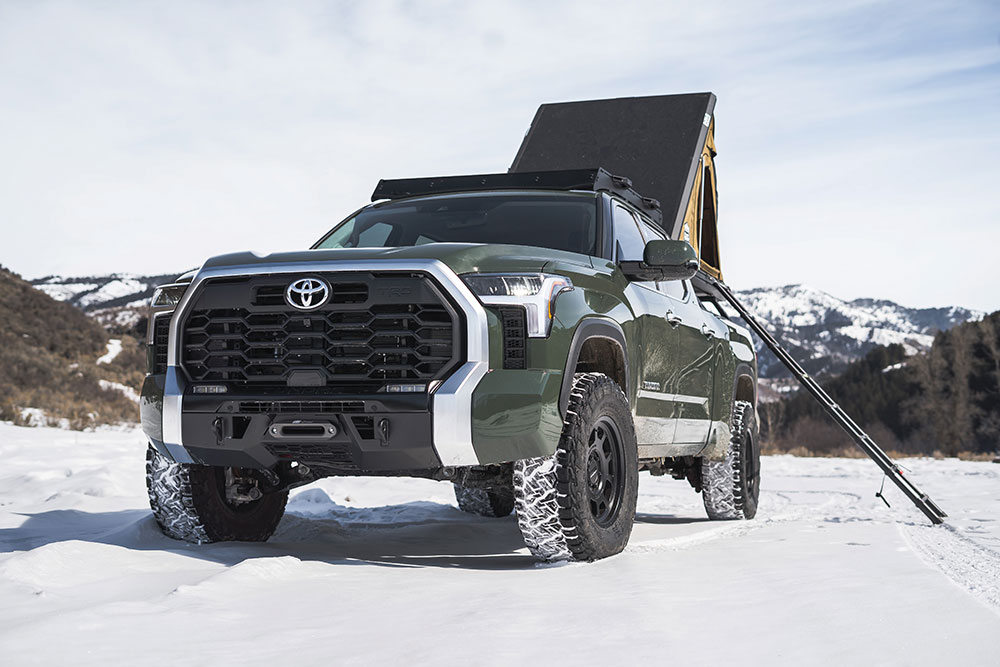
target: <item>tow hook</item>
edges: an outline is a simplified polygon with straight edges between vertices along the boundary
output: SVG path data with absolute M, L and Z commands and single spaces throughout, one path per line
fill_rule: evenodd
M 220 416 L 212 422 L 212 431 L 215 436 L 217 445 L 221 446 L 225 438 L 225 422 Z
M 385 447 L 389 445 L 390 425 L 389 419 L 380 419 L 377 426 L 377 439 L 381 447 Z

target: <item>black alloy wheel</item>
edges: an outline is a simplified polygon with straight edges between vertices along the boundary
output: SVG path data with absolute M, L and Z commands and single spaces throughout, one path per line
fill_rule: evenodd
M 595 522 L 602 527 L 607 527 L 613 524 L 620 510 L 626 481 L 625 476 L 625 455 L 621 436 L 617 426 L 609 417 L 603 416 L 595 423 L 588 439 L 587 467 L 588 491 L 590 506 Z

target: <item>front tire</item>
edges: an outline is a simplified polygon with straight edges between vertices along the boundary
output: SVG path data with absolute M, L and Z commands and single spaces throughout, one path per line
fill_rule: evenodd
M 514 472 L 515 505 L 520 529 L 526 545 L 535 558 L 545 561 L 571 560 L 591 561 L 617 554 L 627 546 L 634 519 L 638 487 L 637 449 L 633 421 L 627 400 L 620 387 L 607 375 L 595 373 L 575 374 L 561 438 L 554 456 L 525 459 L 515 463 Z
M 721 461 L 702 460 L 702 471 L 703 501 L 709 518 L 716 520 L 731 520 L 752 519 L 756 514 L 759 496 L 760 474 L 760 458 L 757 422 L 752 404 L 745 401 L 734 401 L 730 445 L 725 459 Z
M 157 523 L 163 533 L 169 537 L 195 543 L 234 541 L 264 542 L 272 535 L 283 515 L 288 495 L 287 491 L 264 494 L 260 499 L 236 504 L 227 500 L 225 488 L 225 468 L 177 463 L 169 460 L 150 446 L 147 451 L 146 480 L 150 505 Z

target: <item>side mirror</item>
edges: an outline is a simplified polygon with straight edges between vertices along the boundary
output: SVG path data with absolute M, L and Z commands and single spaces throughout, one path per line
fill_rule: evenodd
M 675 240 L 654 240 L 645 245 L 643 261 L 623 261 L 618 265 L 629 280 L 645 281 L 658 280 L 662 281 L 685 280 L 692 278 L 697 272 L 700 266 L 700 261 L 693 247 L 685 241 Z

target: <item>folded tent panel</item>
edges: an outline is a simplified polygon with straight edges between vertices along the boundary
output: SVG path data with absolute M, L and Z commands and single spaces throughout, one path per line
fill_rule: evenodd
M 664 230 L 670 238 L 687 240 L 699 251 L 703 270 L 721 279 L 716 221 L 718 207 L 714 161 L 714 108 L 716 99 L 713 93 L 624 98 L 547 104 L 540 106 L 509 171 L 523 172 L 602 168 L 616 175 L 629 178 L 638 194 L 658 200 L 662 209 Z

